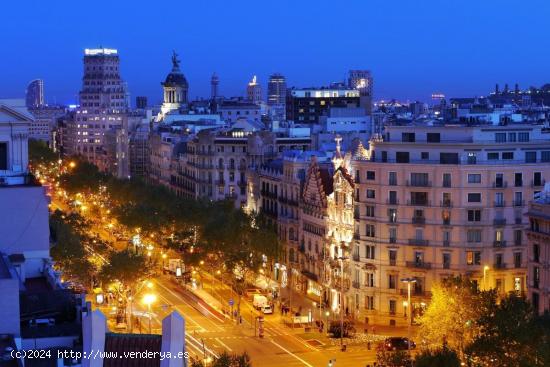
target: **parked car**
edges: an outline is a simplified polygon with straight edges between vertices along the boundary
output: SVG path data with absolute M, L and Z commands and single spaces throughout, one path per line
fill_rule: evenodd
M 384 350 L 391 351 L 399 351 L 408 350 L 408 347 L 409 339 L 404 337 L 389 337 L 391 338 L 386 338 L 379 346 L 379 348 Z M 412 349 L 416 349 L 416 345 L 411 339 L 410 344 L 410 348 Z
M 273 308 L 269 305 L 264 305 L 262 308 L 263 315 L 264 314 L 273 314 Z

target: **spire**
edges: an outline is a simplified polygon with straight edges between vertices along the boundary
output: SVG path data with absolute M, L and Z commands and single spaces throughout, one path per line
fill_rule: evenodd
M 333 164 L 335 170 L 339 168 L 343 163 L 344 159 L 344 157 L 341 151 L 341 144 L 342 138 L 340 135 L 336 135 L 335 139 L 334 139 L 336 143 L 336 150 L 332 159 Z
M 178 54 L 173 49 L 173 54 L 171 59 L 172 61 L 173 67 L 172 71 L 175 72 L 179 72 L 179 69 L 180 61 L 178 58 Z

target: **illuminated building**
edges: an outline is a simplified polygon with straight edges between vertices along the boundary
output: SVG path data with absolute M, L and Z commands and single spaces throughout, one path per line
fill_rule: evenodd
M 267 104 L 270 106 L 274 106 L 278 105 L 280 106 L 284 106 L 286 99 L 286 80 L 283 75 L 278 73 L 273 73 L 275 74 L 270 75 L 268 83 L 268 89 Z
M 31 81 L 27 87 L 26 92 L 26 107 L 31 108 L 40 107 L 45 104 L 44 99 L 44 84 L 43 80 L 39 79 L 34 79 L 36 80 Z
M 504 125 L 480 124 L 419 124 L 400 126 L 386 126 L 384 134 L 371 139 L 369 152 L 352 162 L 355 180 L 356 214 L 356 229 L 353 254 L 359 273 L 359 289 L 353 289 L 353 299 L 359 300 L 357 318 L 387 324 L 402 322 L 407 291 L 399 279 L 412 277 L 416 279 L 412 293 L 412 306 L 414 318 L 418 316 L 430 298 L 430 289 L 434 283 L 446 277 L 459 275 L 466 276 L 475 281 L 481 289 L 494 288 L 500 296 L 512 291 L 522 294 L 526 291 L 527 248 L 523 232 L 526 222 L 527 202 L 541 189 L 550 167 L 550 139 L 542 126 L 525 123 Z
M 257 82 L 257 78 L 255 74 L 249 84 L 248 82 L 247 89 L 247 99 L 251 102 L 255 104 L 260 104 L 262 101 L 262 90 L 261 85 Z
M 360 106 L 364 108 L 367 115 L 371 115 L 372 111 L 373 85 L 373 78 L 371 72 L 368 70 L 350 70 L 348 80 L 348 87 L 353 88 L 359 90 L 360 94 Z
M 360 90 L 349 88 L 321 88 L 317 89 L 313 88 L 295 89 L 293 88 L 288 90 L 286 97 L 286 118 L 298 124 L 320 124 L 320 116 L 327 115 L 330 108 L 335 107 L 360 107 Z
M 182 108 L 186 108 L 188 101 L 188 93 L 189 85 L 184 75 L 180 70 L 180 61 L 177 54 L 174 52 L 172 56 L 172 69 L 162 84 L 164 94 L 163 103 L 161 107 L 161 114 L 164 115 L 172 111 L 178 111 Z
M 529 220 L 529 224 L 526 230 L 528 241 L 528 285 L 528 297 L 536 312 L 542 314 L 550 310 L 550 184 L 546 183 L 544 189 L 529 205 L 527 216 Z

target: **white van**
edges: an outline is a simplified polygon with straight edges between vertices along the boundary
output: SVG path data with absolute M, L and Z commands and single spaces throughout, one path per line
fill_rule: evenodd
M 268 304 L 267 299 L 265 296 L 259 294 L 255 294 L 253 300 L 253 307 L 259 310 L 263 308 L 264 306 Z
M 273 314 L 273 310 L 271 306 L 269 305 L 264 305 L 262 309 L 263 314 Z

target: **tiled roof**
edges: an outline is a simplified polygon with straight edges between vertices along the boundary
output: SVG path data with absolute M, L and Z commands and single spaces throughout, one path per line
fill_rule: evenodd
M 324 191 L 327 196 L 331 194 L 333 191 L 333 178 L 331 174 L 327 168 L 319 168 L 320 177 L 322 182 Z

